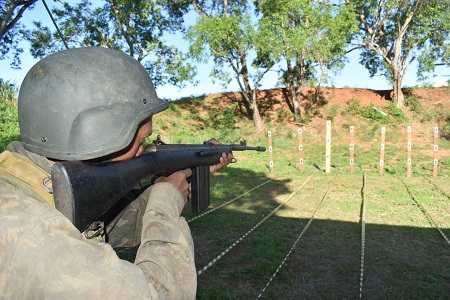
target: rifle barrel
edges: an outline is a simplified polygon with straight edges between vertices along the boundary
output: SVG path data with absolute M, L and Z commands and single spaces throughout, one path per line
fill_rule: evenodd
M 234 145 L 231 145 L 232 150 L 236 151 L 240 151 L 253 150 L 262 152 L 266 150 L 266 148 L 261 146 L 244 146 L 236 144 L 232 144 Z

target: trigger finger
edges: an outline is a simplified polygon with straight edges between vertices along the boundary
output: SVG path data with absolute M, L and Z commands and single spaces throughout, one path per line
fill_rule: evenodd
M 192 176 L 192 169 L 188 168 L 188 169 L 181 170 L 181 173 L 182 171 L 185 175 L 187 179 L 188 178 Z

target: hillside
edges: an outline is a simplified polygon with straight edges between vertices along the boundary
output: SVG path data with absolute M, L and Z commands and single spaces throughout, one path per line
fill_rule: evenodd
M 361 164 L 361 169 L 367 169 L 367 164 L 375 169 L 379 149 L 380 127 L 385 125 L 388 131 L 386 143 L 391 151 L 390 162 L 392 166 L 402 166 L 406 142 L 406 126 L 412 126 L 412 140 L 415 155 L 420 156 L 414 161 L 423 161 L 427 169 L 431 157 L 433 157 L 433 129 L 439 123 L 439 135 L 441 139 L 438 152 L 440 158 L 450 160 L 450 88 L 417 88 L 404 90 L 407 106 L 403 111 L 397 109 L 390 96 L 390 91 L 379 91 L 366 89 L 344 88 L 322 88 L 319 102 L 311 101 L 314 90 L 310 88 L 304 88 L 302 106 L 306 110 L 301 124 L 295 121 L 285 97 L 286 90 L 282 89 L 263 90 L 259 92 L 259 107 L 265 128 L 259 135 L 248 118 L 239 93 L 223 93 L 191 98 L 185 98 L 172 102 L 171 109 L 158 127 L 162 136 L 174 136 L 174 131 L 179 136 L 171 142 L 182 142 L 192 137 L 192 142 L 206 134 L 217 137 L 225 143 L 232 142 L 239 138 L 244 138 L 253 143 L 267 143 L 266 132 L 270 130 L 285 143 L 295 143 L 298 128 L 303 127 L 304 136 L 310 147 L 317 147 L 315 151 L 319 162 L 324 141 L 326 120 L 332 120 L 333 147 L 343 147 L 339 151 L 345 154 L 348 148 L 348 132 L 350 125 L 356 128 L 355 143 L 357 147 L 361 147 L 360 155 L 371 156 L 371 162 Z M 296 155 L 293 149 L 290 153 L 285 153 L 293 163 Z M 440 161 L 441 168 L 448 163 L 444 160 Z M 282 145 L 294 149 L 295 145 Z M 173 113 L 177 114 L 174 123 Z M 345 165 L 345 158 L 341 164 Z M 421 162 L 418 166 L 423 167 Z M 182 131 L 178 133 L 182 126 Z
M 314 94 L 314 88 L 304 87 L 302 90 L 302 105 L 305 109 L 307 113 L 314 111 L 313 119 L 324 117 L 320 112 L 324 106 L 339 105 L 343 110 L 348 105 L 348 101 L 352 99 L 358 100 L 363 106 L 372 105 L 379 107 L 385 107 L 392 103 L 392 90 L 376 90 L 356 88 L 321 88 L 318 103 L 313 103 L 312 99 Z M 446 87 L 438 88 L 424 88 L 404 89 L 405 99 L 415 98 L 420 100 L 422 108 L 427 111 L 432 111 L 437 109 L 446 111 L 450 109 L 450 88 Z M 194 109 L 193 111 L 203 114 L 202 110 L 208 110 L 212 108 L 215 110 L 219 107 L 231 107 L 233 103 L 240 102 L 241 98 L 240 93 L 225 93 L 213 94 L 196 98 L 183 98 L 177 101 L 182 107 Z M 260 111 L 262 116 L 272 116 L 277 112 L 286 111 L 289 116 L 289 105 L 287 98 L 287 91 L 283 88 L 278 89 L 260 90 L 258 95 Z M 238 111 L 242 113 L 245 111 L 240 105 Z M 285 121 L 290 121 L 288 115 Z M 190 100 L 202 100 L 192 102 Z M 195 107 L 188 105 L 193 103 Z
M 361 107 L 376 107 L 388 114 L 388 106 L 394 107 L 391 96 L 392 90 L 375 90 L 355 88 L 322 88 L 320 92 L 319 101 L 313 102 L 314 89 L 306 87 L 302 89 L 302 107 L 304 111 L 303 125 L 309 126 L 317 124 L 327 119 L 333 119 L 339 122 L 345 122 L 341 113 L 352 109 L 348 106 L 357 103 Z M 407 118 L 406 122 L 421 123 L 432 122 L 434 125 L 437 121 L 442 127 L 450 122 L 450 88 L 446 87 L 438 88 L 424 88 L 404 89 L 407 106 L 403 111 Z M 226 108 L 231 109 L 236 104 L 235 117 L 246 119 L 246 112 L 241 102 L 241 95 L 237 93 L 221 93 L 193 98 L 184 98 L 175 102 L 181 109 L 185 109 L 201 118 L 213 118 L 222 113 Z M 267 128 L 282 122 L 289 126 L 299 127 L 291 112 L 285 89 L 259 90 L 258 99 L 258 106 Z

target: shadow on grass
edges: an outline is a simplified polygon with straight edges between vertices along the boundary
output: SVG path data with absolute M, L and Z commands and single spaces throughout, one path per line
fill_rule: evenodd
M 450 292 L 450 251 L 448 245 L 435 229 L 367 224 L 366 229 L 363 299 L 447 299 Z M 314 220 L 289 257 L 285 264 L 264 293 L 262 299 L 356 299 L 359 295 L 359 290 L 361 267 L 361 226 L 357 223 L 323 220 Z M 228 295 L 233 299 L 255 299 L 279 265 L 309 219 L 284 218 L 274 217 L 271 221 L 254 232 L 251 236 L 198 278 L 198 299 L 221 299 Z M 203 267 L 215 255 L 209 255 L 206 261 L 202 254 L 208 251 L 203 248 L 222 248 L 231 245 L 235 238 L 247 230 L 229 222 L 219 233 L 216 241 L 205 241 L 201 244 L 196 244 L 196 259 L 197 267 Z M 201 239 L 203 229 L 193 226 L 194 241 Z M 252 217 L 233 212 L 235 220 L 242 220 Z M 230 233 L 236 232 L 230 240 Z M 267 232 L 273 232 L 268 237 Z M 216 250 L 215 254 L 221 253 Z
M 194 238 L 197 269 L 201 269 L 234 243 L 240 241 L 233 248 L 207 270 L 198 277 L 198 288 L 197 299 L 255 299 L 280 265 L 310 219 L 302 217 L 282 217 L 278 214 L 273 215 L 243 239 L 238 241 L 274 210 L 281 203 L 277 196 L 291 194 L 293 182 L 289 179 L 275 179 L 232 203 L 189 224 Z M 371 224 L 366 221 L 362 297 L 366 299 L 447 299 L 450 294 L 450 247 L 435 228 L 428 228 Z M 359 297 L 361 266 L 361 223 L 335 220 L 337 213 L 329 211 L 330 219 L 314 218 L 283 266 L 263 294 L 261 299 L 354 299 Z M 213 193 L 211 206 L 215 207 L 232 199 L 269 179 L 266 175 L 243 169 L 223 169 L 223 174 L 212 177 Z M 297 207 L 298 214 L 311 215 L 308 208 L 302 206 L 313 194 L 323 194 L 324 190 L 317 188 L 315 183 L 308 192 L 301 190 L 302 198 Z M 286 212 L 294 206 L 290 203 L 279 210 Z M 450 236 L 450 228 L 442 228 L 446 235 Z M 352 211 L 359 217 L 359 206 Z M 187 219 L 191 217 L 190 212 L 184 212 Z

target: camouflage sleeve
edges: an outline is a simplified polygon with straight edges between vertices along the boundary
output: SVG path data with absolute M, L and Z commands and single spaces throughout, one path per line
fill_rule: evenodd
M 185 219 L 180 216 L 185 203 L 179 190 L 169 183 L 162 182 L 156 184 L 149 189 L 149 197 L 148 202 L 142 223 L 143 225 L 141 239 L 141 244 L 138 250 L 135 262 L 144 272 L 149 280 L 156 289 L 158 293 L 166 296 L 163 298 L 177 298 L 183 295 L 188 299 L 195 299 L 197 282 L 197 278 L 194 259 L 194 246 L 189 228 Z M 178 201 L 167 201 L 170 199 L 178 199 Z
M 0 298 L 29 299 L 81 299 L 85 298 L 108 299 L 195 299 L 196 280 L 191 238 L 185 221 L 177 216 L 183 201 L 177 189 L 172 186 L 161 186 L 149 192 L 150 201 L 144 216 L 142 242 L 135 264 L 119 259 L 111 246 L 105 243 L 89 242 L 82 239 L 79 231 L 60 213 L 49 205 L 27 196 L 9 184 L 5 184 L 0 181 L 0 247 L 2 251 L 0 258 Z M 164 203 L 163 207 L 155 207 L 159 203 Z
M 148 201 L 150 188 L 143 190 L 139 190 L 139 193 L 130 193 L 125 196 L 123 200 L 129 203 L 123 210 L 121 210 L 113 220 L 106 225 L 107 241 L 113 248 L 131 248 L 139 245 L 141 241 L 142 225 L 142 221 Z

